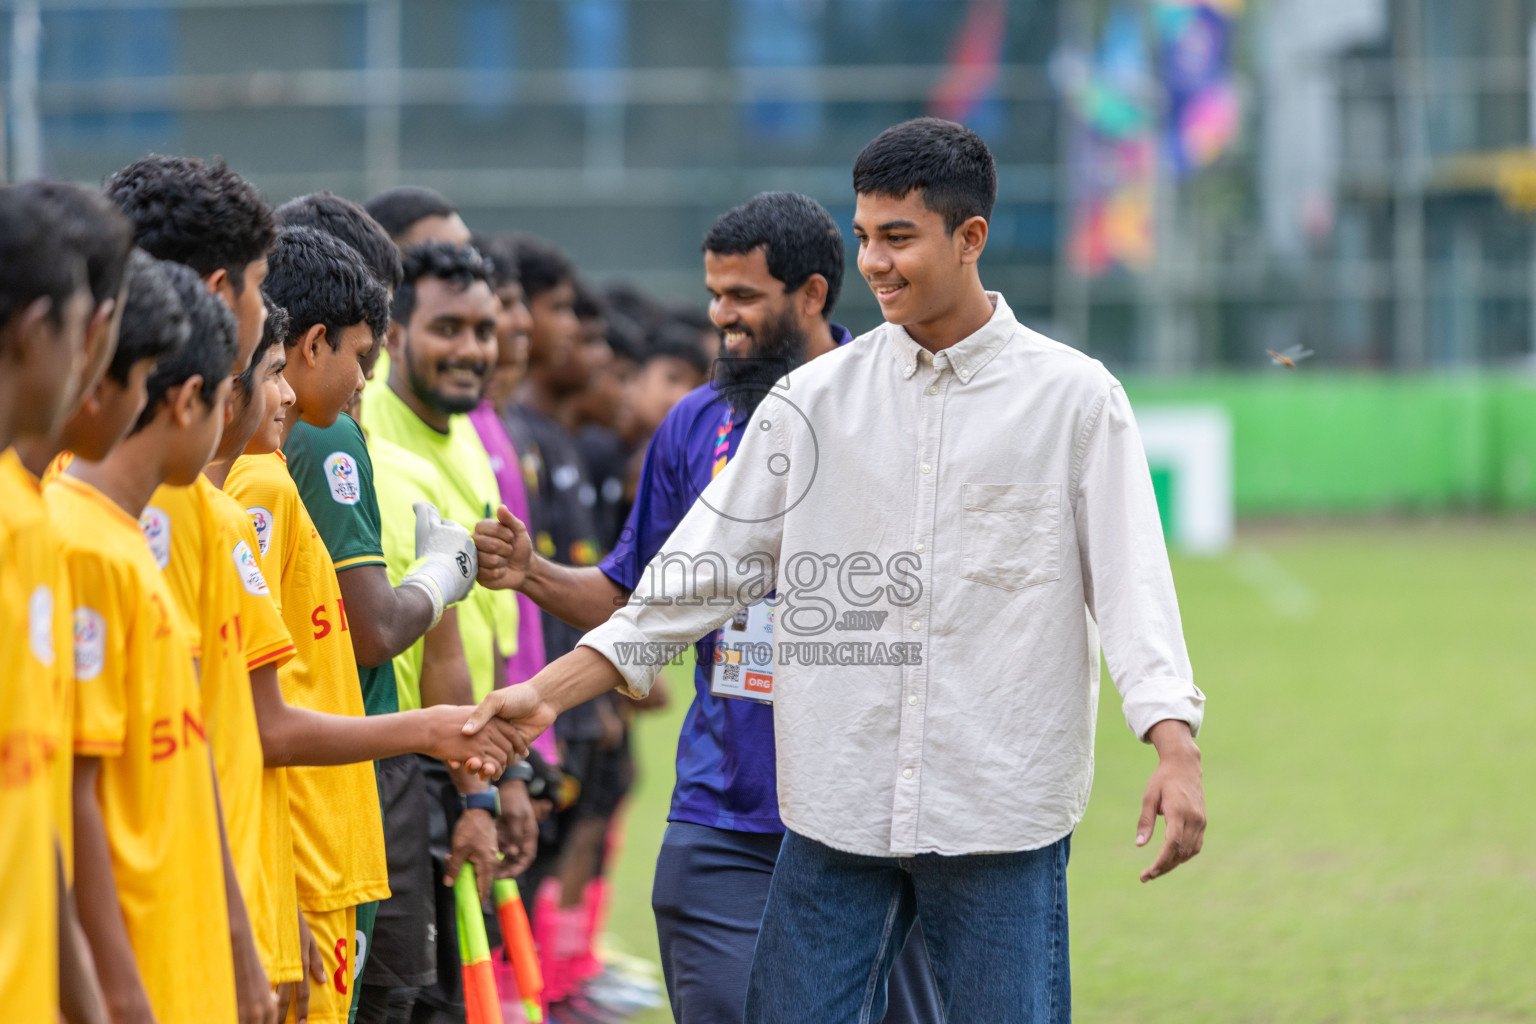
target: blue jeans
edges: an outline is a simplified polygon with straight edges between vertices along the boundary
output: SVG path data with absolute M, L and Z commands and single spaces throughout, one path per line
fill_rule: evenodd
M 662 963 L 674 1018 L 677 1024 L 736 1024 L 741 1021 L 752 959 L 781 844 L 781 835 L 724 830 L 685 822 L 670 822 L 658 858 L 652 901 L 656 920 Z M 884 1024 L 941 1024 L 938 998 L 920 931 L 915 931 L 891 971 L 889 1009 Z M 825 1019 L 814 1015 L 796 1022 Z
M 869 857 L 843 853 L 789 831 L 785 836 L 771 886 L 751 970 L 745 1013 L 746 1024 L 863 1024 L 880 1020 L 886 1008 L 886 978 L 909 930 L 920 920 L 945 1019 L 960 1024 L 1062 1024 L 1071 1018 L 1066 876 L 1070 836 L 1036 851 L 960 856 Z

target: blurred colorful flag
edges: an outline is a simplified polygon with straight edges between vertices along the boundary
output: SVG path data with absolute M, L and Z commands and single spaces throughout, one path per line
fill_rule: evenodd
M 1141 18 L 1135 5 L 1112 8 L 1093 58 L 1067 52 L 1058 54 L 1052 68 L 1074 119 L 1068 160 L 1071 172 L 1072 214 L 1069 255 L 1073 268 L 1086 276 L 1099 276 L 1117 267 L 1136 272 L 1144 269 L 1153 257 L 1154 122 L 1148 102 L 1149 80 Z
M 1243 0 L 1160 0 L 1153 6 L 1160 71 L 1167 98 L 1165 142 L 1173 172 L 1181 178 L 1209 165 L 1224 153 L 1237 136 L 1240 119 L 1239 103 L 1231 69 L 1231 50 L 1234 25 L 1243 8 Z
M 928 108 L 931 115 L 964 123 L 993 95 L 1000 72 L 1006 25 L 1006 3 L 1002 0 L 972 0 L 966 17 L 952 44 L 948 59 L 949 69 L 936 84 L 929 98 Z

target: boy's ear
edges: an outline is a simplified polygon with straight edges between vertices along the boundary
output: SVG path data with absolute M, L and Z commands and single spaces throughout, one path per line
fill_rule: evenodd
M 202 381 L 202 375 L 193 375 L 167 393 L 165 400 L 171 414 L 174 425 L 179 429 L 186 429 L 194 423 L 200 411 Z
M 86 421 L 100 415 L 105 397 L 103 393 L 104 389 L 113 384 L 107 377 L 103 376 L 91 390 L 82 398 L 77 401 L 77 405 L 71 419 L 80 418 Z
M 985 218 L 978 215 L 969 218 L 956 229 L 955 236 L 961 263 L 972 264 L 978 261 L 986 244 L 989 226 Z
M 105 329 L 110 323 L 115 314 L 120 303 L 117 295 L 95 304 L 93 312 L 87 326 L 87 356 L 94 354 L 97 346 L 105 340 Z
M 233 298 L 233 285 L 225 268 L 219 268 L 202 277 L 205 284 L 210 292 L 228 300 Z
M 387 328 L 384 341 L 384 349 L 390 356 L 392 365 L 399 358 L 405 332 L 403 325 L 391 318 Z
M 38 296 L 12 316 L 11 320 L 0 333 L 0 359 L 20 364 L 30 361 L 34 354 L 52 342 L 49 317 L 53 307 L 52 299 L 47 296 Z
M 302 362 L 310 369 L 315 368 L 320 357 L 320 350 L 322 346 L 329 347 L 325 325 L 316 323 L 309 328 L 300 336 L 298 341 L 292 348 Z
M 822 317 L 829 289 L 827 279 L 819 273 L 814 273 L 804 282 L 799 290 L 798 300 L 800 304 L 802 317 L 808 321 Z

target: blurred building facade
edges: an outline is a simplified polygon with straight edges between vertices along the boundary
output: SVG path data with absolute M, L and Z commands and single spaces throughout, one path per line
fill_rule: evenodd
M 1074 175 L 1071 118 L 1061 90 L 1061 54 L 1091 47 L 1117 12 L 1151 20 L 1158 4 L 1087 0 L 112 0 L 0 1 L 7 172 L 95 181 L 149 150 L 224 157 L 275 201 L 323 187 L 358 199 L 397 183 L 427 184 L 454 198 L 477 229 L 522 229 L 560 241 L 595 278 L 626 277 L 672 298 L 702 300 L 698 242 L 717 213 L 763 189 L 794 189 L 820 198 L 846 228 L 853 215 L 849 168 L 860 147 L 886 125 L 930 111 L 961 118 L 988 138 L 1000 163 L 1000 191 L 984 273 L 1029 323 L 1104 358 L 1117 370 L 1181 371 L 1266 364 L 1265 350 L 1305 344 L 1323 365 L 1405 368 L 1512 364 L 1536 350 L 1536 205 L 1531 52 L 1536 0 L 1251 0 L 1235 17 L 1231 56 L 1242 109 L 1241 133 L 1219 160 L 1195 175 L 1160 175 L 1151 261 L 1086 279 L 1069 260 Z M 860 331 L 879 315 L 852 271 L 839 317 Z

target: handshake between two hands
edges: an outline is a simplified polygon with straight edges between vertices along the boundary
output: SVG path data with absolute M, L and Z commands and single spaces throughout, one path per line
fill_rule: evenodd
M 547 713 L 534 686 L 527 683 L 493 691 L 466 716 L 464 705 L 440 705 L 425 709 L 433 718 L 431 725 L 432 740 L 430 753 L 455 769 L 461 768 L 484 779 L 495 778 L 508 764 L 527 756 L 530 742 L 552 724 L 553 714 Z
M 531 716 L 541 705 L 532 687 L 520 686 L 491 693 L 466 719 L 462 706 L 440 705 L 425 710 L 430 716 L 430 753 L 456 769 L 461 768 L 487 779 L 497 776 L 513 760 L 527 756 L 528 744 L 552 722 L 552 716 L 534 728 Z M 436 507 L 427 502 L 416 502 L 415 562 L 400 583 L 418 587 L 432 600 L 434 625 L 447 607 L 466 599 L 482 572 L 481 557 L 474 537 L 459 523 L 442 517 Z M 508 585 L 507 579 L 483 582 L 501 589 Z M 503 506 L 499 515 L 522 527 Z M 506 524 L 482 523 L 477 533 L 494 524 L 511 533 Z M 494 568 L 501 571 L 502 562 L 493 557 Z

